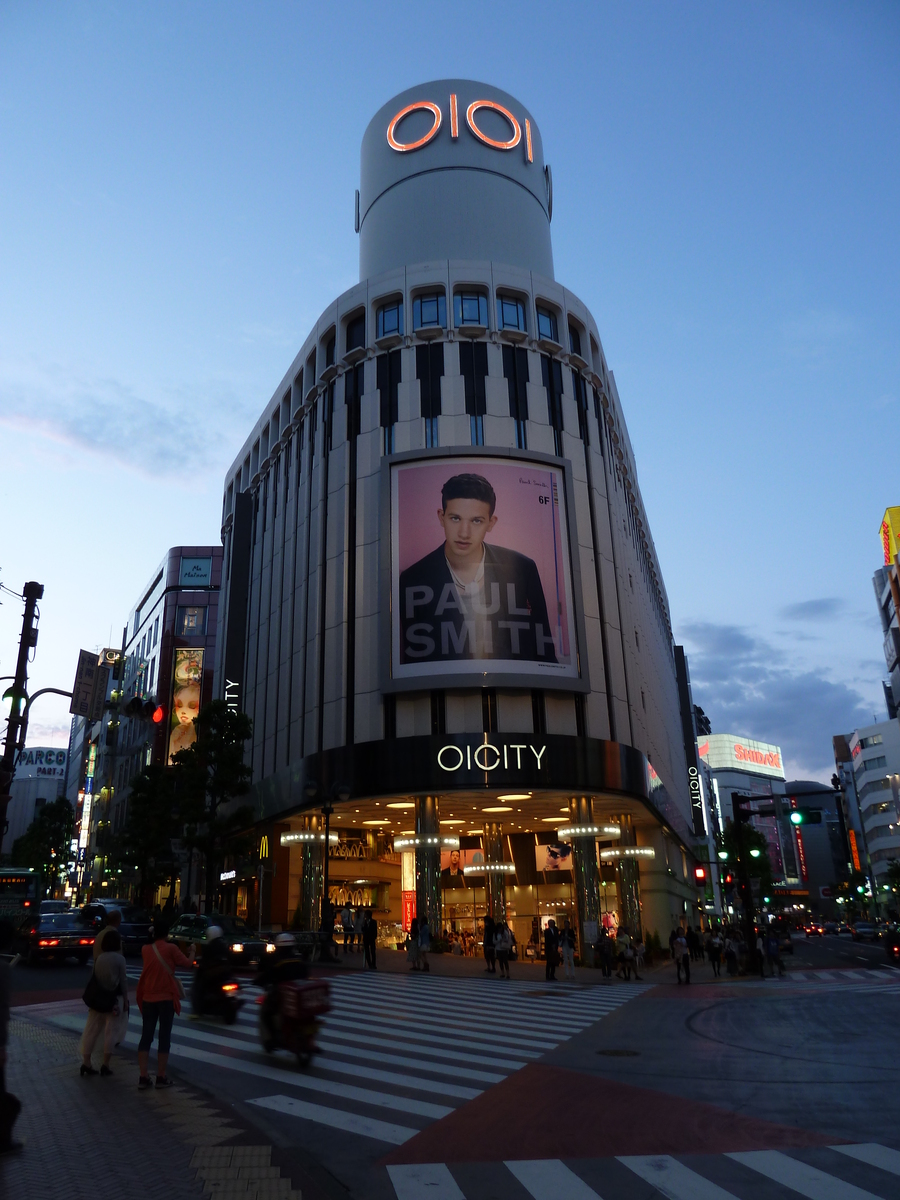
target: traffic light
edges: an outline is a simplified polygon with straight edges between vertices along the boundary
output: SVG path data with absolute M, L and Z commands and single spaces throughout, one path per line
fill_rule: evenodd
M 165 719 L 165 708 L 157 702 L 155 698 L 149 698 L 145 699 L 135 695 L 130 699 L 125 707 L 124 712 L 127 717 L 148 721 L 152 721 L 156 724 L 160 724 Z
M 164 706 L 160 704 L 157 704 L 154 709 L 151 718 L 153 722 L 158 725 L 164 721 L 166 715 L 166 711 Z
M 698 888 L 705 888 L 707 875 L 706 869 L 701 866 L 695 866 L 694 871 L 695 883 Z
M 799 807 L 791 810 L 790 815 L 790 820 L 795 826 L 810 824 L 822 824 L 822 813 L 821 809 L 812 809 L 808 807 Z

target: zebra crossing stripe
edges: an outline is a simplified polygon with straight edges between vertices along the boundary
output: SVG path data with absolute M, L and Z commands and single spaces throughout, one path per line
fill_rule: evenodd
M 535 1200 L 601 1200 L 597 1193 L 560 1160 L 523 1160 L 519 1161 L 508 1161 L 504 1164 Z
M 778 1151 L 770 1150 L 747 1152 L 731 1152 L 727 1157 L 795 1191 L 811 1200 L 879 1200 L 874 1194 Z
M 879 1144 L 870 1143 L 851 1145 L 834 1145 L 831 1149 L 845 1155 L 889 1173 L 900 1175 L 900 1151 L 883 1146 Z
M 673 1157 L 666 1155 L 653 1156 L 619 1156 L 618 1161 L 640 1177 L 652 1185 L 670 1200 L 736 1200 L 735 1195 L 695 1172 Z
M 352 1134 L 366 1136 L 384 1142 L 401 1145 L 419 1132 L 415 1129 L 303 1101 L 293 1097 L 281 1095 L 275 1095 L 247 1101 L 252 1105 L 339 1129 Z
M 420 1200 L 426 1195 L 431 1200 L 465 1200 L 464 1195 L 445 1164 L 410 1164 L 412 1165 L 388 1166 L 387 1169 L 396 1193 L 398 1200 Z

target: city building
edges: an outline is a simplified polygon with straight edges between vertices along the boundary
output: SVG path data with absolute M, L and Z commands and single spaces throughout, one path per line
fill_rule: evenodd
M 666 935 L 675 922 L 700 920 L 693 864 L 708 851 L 702 809 L 689 780 L 669 608 L 614 376 L 606 363 L 596 322 L 583 301 L 555 279 L 551 241 L 552 179 L 536 120 L 517 99 L 483 83 L 445 79 L 408 90 L 380 108 L 363 135 L 356 218 L 361 280 L 330 303 L 306 338 L 226 475 L 223 504 L 224 573 L 216 693 L 252 718 L 253 794 L 260 859 L 273 864 L 261 903 L 266 919 L 316 926 L 326 874 L 330 900 L 374 905 L 387 936 L 397 937 L 415 912 L 438 930 L 478 933 L 485 912 L 508 919 L 521 946 L 538 941 L 542 924 L 567 917 L 589 942 L 602 921 Z M 223 901 L 241 914 L 258 911 L 258 864 L 252 859 L 224 865 Z
M 94 722 L 82 716 L 73 717 L 70 739 L 70 759 L 73 765 L 66 791 L 76 808 L 75 854 L 75 883 L 81 892 L 105 888 L 128 889 L 137 873 L 116 871 L 116 879 L 110 878 L 106 851 L 109 836 L 119 834 L 126 819 L 130 781 L 148 765 L 166 765 L 171 755 L 195 740 L 193 721 L 202 705 L 212 699 L 216 636 L 223 553 L 221 546 L 182 546 L 170 548 L 130 612 L 123 630 L 121 649 L 104 651 L 101 657 L 111 665 L 103 716 Z M 193 872 L 193 890 L 199 893 L 200 871 Z M 141 712 L 131 713 L 134 700 L 144 701 Z
M 887 884 L 887 870 L 892 860 L 900 860 L 900 723 L 895 719 L 856 729 L 849 733 L 834 738 L 836 769 L 851 816 L 849 830 L 854 828 L 852 813 L 856 809 L 863 836 L 860 867 L 869 877 L 870 885 L 880 913 L 885 916 L 889 909 L 896 909 L 896 901 Z M 852 853 L 857 834 L 855 829 L 851 843 L 851 857 L 856 868 L 856 860 Z
M 874 572 L 873 583 L 883 635 L 883 647 L 889 679 L 882 681 L 888 717 L 892 720 L 896 719 L 900 708 L 900 624 L 897 619 L 900 608 L 900 580 L 898 576 L 897 556 L 900 531 L 900 507 L 891 507 L 885 511 L 880 530 L 884 564 Z
M 51 803 L 64 794 L 67 758 L 66 750 L 54 747 L 27 747 L 19 753 L 16 761 L 15 774 L 10 790 L 10 802 L 7 809 L 7 822 L 5 832 L 0 830 L 0 859 L 8 861 L 14 842 L 25 833 L 42 806 L 47 803 Z

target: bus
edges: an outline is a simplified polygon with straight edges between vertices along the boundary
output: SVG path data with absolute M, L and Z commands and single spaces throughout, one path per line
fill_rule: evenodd
M 20 868 L 0 868 L 0 920 L 11 922 L 16 928 L 32 913 L 39 913 L 42 890 L 41 873 L 32 869 Z

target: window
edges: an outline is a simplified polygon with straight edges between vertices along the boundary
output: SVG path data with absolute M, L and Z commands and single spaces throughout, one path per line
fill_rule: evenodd
M 573 392 L 575 397 L 578 416 L 580 436 L 586 445 L 590 444 L 589 433 L 589 428 L 587 420 L 587 391 L 585 382 L 579 372 L 573 368 L 572 373 Z
M 155 669 L 156 659 L 154 658 L 151 662 L 148 683 L 148 689 L 152 694 L 154 683 Z
M 522 347 L 503 346 L 503 363 L 504 375 L 508 383 L 510 414 L 516 423 L 516 444 L 519 449 L 526 449 L 526 422 L 528 418 L 528 410 L 526 384 L 529 382 L 527 353 Z
M 501 295 L 497 299 L 498 328 L 502 330 L 517 330 L 524 333 L 527 329 L 524 304 L 515 298 Z
M 376 358 L 377 384 L 380 395 L 380 424 L 385 431 L 384 442 L 384 454 L 393 454 L 394 426 L 398 418 L 398 390 L 401 377 L 401 350 L 394 350 L 380 355 Z
M 347 323 L 346 330 L 346 352 L 365 347 L 365 314 L 361 313 Z
M 178 606 L 176 616 L 176 637 L 193 637 L 204 636 L 206 632 L 207 606 L 190 606 L 186 607 Z
M 877 734 L 866 738 L 860 739 L 860 748 L 864 749 L 874 745 L 882 744 L 883 739 L 881 734 Z
M 488 310 L 487 297 L 483 294 L 471 292 L 459 292 L 454 297 L 454 322 L 457 327 L 468 325 L 488 326 Z
M 868 758 L 857 764 L 854 769 L 857 775 L 861 774 L 862 772 L 886 767 L 886 757 L 882 755 Z
M 543 339 L 549 340 L 557 343 L 559 342 L 557 317 L 552 311 L 538 307 L 537 314 L 538 336 Z
M 347 409 L 347 439 L 351 442 L 358 436 L 360 429 L 360 404 L 364 386 L 364 364 L 359 362 L 356 366 L 347 371 L 344 377 L 345 383 L 345 401 Z
M 396 300 L 389 304 L 384 305 L 377 310 L 377 338 L 382 338 L 387 336 L 403 334 L 403 305 L 402 300 Z
M 158 640 L 159 625 L 159 621 L 161 619 L 157 616 L 154 623 L 153 636 L 153 644 L 155 648 Z
M 421 414 L 425 421 L 425 447 L 434 447 L 439 444 L 438 429 L 441 406 L 441 379 L 444 373 L 444 345 L 442 341 L 416 346 L 416 362 L 417 378 L 420 382 Z
M 548 420 L 554 432 L 555 455 L 562 457 L 563 451 L 562 373 L 561 364 L 556 360 L 542 354 L 541 359 L 543 384 L 547 391 L 548 401 Z
M 326 344 L 325 353 L 325 364 L 326 368 L 334 365 L 335 361 L 335 337 L 332 335 Z
M 568 329 L 569 337 L 569 344 L 570 352 L 576 354 L 581 358 L 581 340 L 579 331 L 569 323 Z
M 482 342 L 461 342 L 459 346 L 460 370 L 464 380 L 466 411 L 470 419 L 471 441 L 473 445 L 484 445 L 483 417 L 486 411 L 485 379 L 488 373 L 487 345 Z
M 413 302 L 413 308 L 414 330 L 430 327 L 444 328 L 446 324 L 446 305 L 444 293 L 440 292 L 416 297 Z

